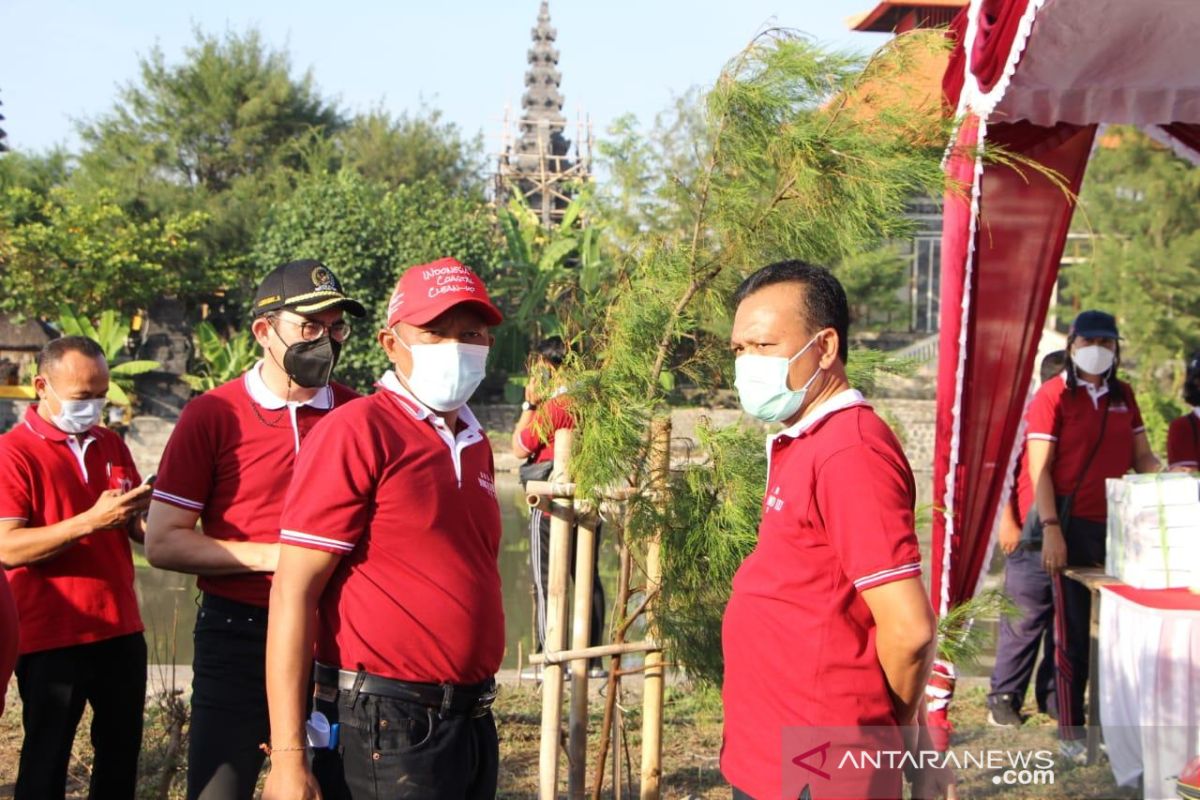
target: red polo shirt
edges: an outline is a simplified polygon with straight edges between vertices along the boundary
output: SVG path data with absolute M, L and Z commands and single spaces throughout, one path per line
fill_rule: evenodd
M 269 391 L 260 375 L 261 362 L 242 376 L 188 402 L 163 454 L 153 495 L 154 500 L 199 513 L 204 535 L 225 541 L 278 542 L 279 517 L 300 442 L 329 410 L 358 396 L 353 390 L 336 383 L 323 388 L 307 403 L 287 403 Z M 197 586 L 205 592 L 263 608 L 268 606 L 271 575 L 260 572 L 223 576 L 198 576 Z
M 529 426 L 522 430 L 519 436 L 519 442 L 524 449 L 535 455 L 535 464 L 554 460 L 554 433 L 561 429 L 574 429 L 575 423 L 568 409 L 568 398 L 561 394 L 550 398 L 538 408 Z
M 504 622 L 498 560 L 502 524 L 495 490 L 492 452 L 487 437 L 468 408 L 459 410 L 459 429 L 451 434 L 440 418 L 421 405 L 389 371 L 373 395 L 336 410 L 303 446 L 281 521 L 281 543 L 322 550 L 343 556 L 320 600 L 316 656 L 323 663 L 406 681 L 471 685 L 493 676 L 500 666 L 504 648 Z
M 894 434 L 853 389 L 833 397 L 800 422 L 768 440 L 768 479 L 757 546 L 738 570 L 724 618 L 722 640 L 725 663 L 723 697 L 725 716 L 720 768 L 731 784 L 761 800 L 780 798 L 788 726 L 897 726 L 886 680 L 875 649 L 875 623 L 861 591 L 891 582 L 920 576 L 920 555 L 914 528 L 915 487 L 911 469 Z M 900 775 L 883 776 L 900 797 Z M 873 792 L 880 790 L 878 773 L 871 782 Z
M 1105 480 L 1122 476 L 1134 467 L 1134 437 L 1145 429 L 1132 389 L 1128 384 L 1121 382 L 1122 396 L 1111 396 L 1106 383 L 1098 389 L 1083 381 L 1073 390 L 1068 390 L 1065 373 L 1045 382 L 1036 392 L 1027 412 L 1026 439 L 1050 441 L 1056 443 L 1051 475 L 1056 494 L 1064 495 L 1072 491 L 1078 482 L 1080 487 L 1072 505 L 1072 516 L 1103 523 L 1107 517 Z M 1019 504 L 1024 517 L 1034 502 L 1034 488 L 1031 482 L 1026 451 L 1018 484 Z M 1104 439 L 1096 449 L 1104 413 L 1108 416 L 1104 429 Z M 1093 448 L 1097 450 L 1080 483 L 1080 475 Z
M 144 630 L 134 588 L 134 570 L 127 528 L 95 531 L 48 560 L 6 571 L 20 618 L 19 652 L 23 654 L 104 640 Z M 141 481 L 128 448 L 117 434 L 100 427 L 92 428 L 81 441 L 42 419 L 31 405 L 22 422 L 0 438 L 0 519 L 24 521 L 26 527 L 43 527 L 67 520 L 89 510 L 107 489 L 130 489 Z
M 1172 421 L 1169 427 L 1167 440 L 1168 468 L 1187 467 L 1200 470 L 1200 407 L 1191 412 Z
M 2 714 L 5 706 L 5 696 L 18 654 L 18 618 L 16 605 L 10 588 L 5 570 L 0 569 L 0 714 Z

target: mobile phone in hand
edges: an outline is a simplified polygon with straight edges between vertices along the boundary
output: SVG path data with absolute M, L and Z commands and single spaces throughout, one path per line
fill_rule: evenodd
M 155 482 L 157 477 L 157 473 L 153 473 L 145 478 L 142 483 L 142 485 L 148 485 L 152 486 Z

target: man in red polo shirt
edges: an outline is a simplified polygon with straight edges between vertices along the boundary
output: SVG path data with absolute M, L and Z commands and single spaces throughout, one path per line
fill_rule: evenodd
M 279 518 L 297 450 L 308 433 L 330 410 L 358 396 L 351 389 L 328 381 L 341 347 L 351 330 L 342 312 L 364 316 L 364 306 L 346 296 L 334 273 L 317 261 L 295 261 L 277 268 L 263 279 L 255 296 L 252 330 L 265 356 L 244 375 L 192 400 L 185 408 L 163 454 L 150 512 L 146 553 L 154 566 L 197 575 L 203 596 L 196 622 L 188 763 L 188 799 L 218 800 L 252 798 L 264 757 L 258 746 L 268 738 L 264 667 L 270 577 L 278 557 Z
M 765 421 L 783 423 L 785 429 L 767 439 L 768 481 L 757 547 L 737 571 L 723 624 L 725 721 L 720 767 L 739 798 L 795 800 L 810 778 L 812 796 L 899 798 L 903 779 L 897 769 L 862 770 L 852 774 L 831 768 L 834 791 L 791 761 L 806 756 L 811 729 L 866 728 L 884 732 L 884 750 L 913 745 L 913 726 L 934 657 L 935 618 L 920 579 L 920 558 L 913 520 L 915 492 L 911 470 L 896 437 L 846 379 L 848 307 L 844 290 L 829 271 L 795 260 L 766 266 L 745 279 L 735 294 L 736 312 L 731 338 L 739 396 L 746 412 Z
M 135 794 L 146 680 L 146 646 L 135 593 L 130 538 L 142 539 L 142 515 L 149 501 L 150 486 L 143 486 L 128 449 L 117 435 L 98 426 L 109 385 L 109 373 L 102 350 L 93 340 L 68 336 L 48 343 L 39 355 L 34 386 L 40 401 L 28 410 L 22 422 L 0 438 L 0 561 L 6 569 L 20 619 L 17 682 L 22 701 L 24 736 L 14 797 L 33 800 L 64 797 L 72 744 L 85 704 L 92 707 L 91 741 L 94 752 L 89 798 L 132 798 Z
M 267 665 L 272 738 L 271 769 L 263 797 L 278 800 L 317 797 L 317 784 L 323 798 L 421 798 L 493 798 L 497 787 L 498 741 L 490 707 L 504 646 L 504 622 L 498 561 L 501 526 L 490 442 L 466 403 L 484 376 L 492 328 L 502 320 L 478 276 L 452 258 L 406 270 L 390 300 L 387 326 L 377 337 L 395 368 L 380 379 L 376 393 L 332 413 L 302 448 L 281 522 L 281 554 L 272 590 Z M 306 760 L 304 712 L 310 671 L 316 684 L 314 709 L 338 729 L 338 744 L 316 748 L 310 773 Z

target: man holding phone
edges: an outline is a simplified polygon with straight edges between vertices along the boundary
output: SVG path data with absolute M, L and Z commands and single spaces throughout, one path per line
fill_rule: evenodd
M 96 798 L 135 796 L 146 681 L 146 646 L 135 593 L 130 539 L 143 540 L 143 513 L 150 502 L 150 488 L 141 482 L 129 450 L 117 435 L 99 426 L 109 383 L 109 372 L 101 347 L 89 338 L 71 336 L 50 341 L 39 354 L 34 386 L 40 401 L 29 408 L 22 422 L 0 438 L 0 557 L 15 598 L 20 624 L 16 676 L 21 699 L 24 736 L 15 790 L 17 800 L 63 797 L 72 744 L 85 704 L 92 707 L 91 743 L 95 754 L 88 796 Z

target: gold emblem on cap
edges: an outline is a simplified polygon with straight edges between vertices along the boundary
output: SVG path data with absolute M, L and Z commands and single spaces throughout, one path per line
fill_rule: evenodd
M 331 272 L 324 265 L 319 265 L 312 270 L 310 276 L 314 289 L 318 291 L 337 291 L 336 282 Z

